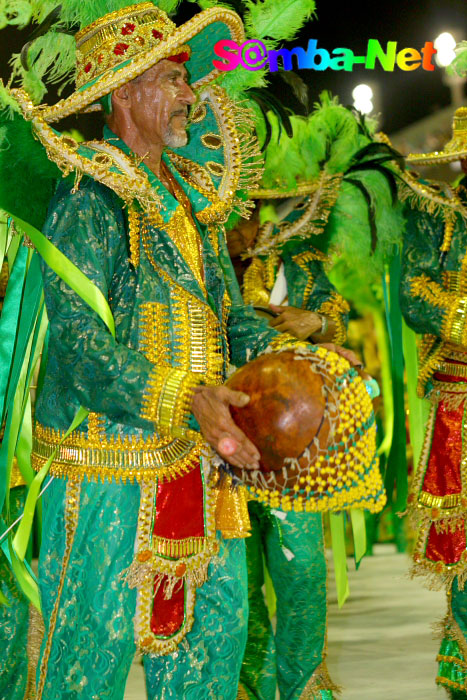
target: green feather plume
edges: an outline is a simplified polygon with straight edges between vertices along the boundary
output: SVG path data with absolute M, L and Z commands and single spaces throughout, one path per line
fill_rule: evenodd
M 0 81 L 0 114 L 2 119 L 12 119 L 15 113 L 20 113 L 21 111 L 19 105 L 4 84 Z M 0 147 L 2 142 L 0 139 Z
M 302 27 L 311 17 L 315 10 L 315 0 L 244 0 L 246 11 L 244 17 L 245 29 L 249 37 L 261 39 L 268 38 L 278 41 L 292 41 Z
M 31 3 L 26 0 L 0 0 L 0 29 L 10 25 L 18 26 L 20 28 L 24 27 L 30 22 L 32 13 Z
M 62 173 L 55 164 L 48 160 L 46 152 L 39 141 L 34 137 L 31 123 L 24 120 L 22 116 L 17 114 L 9 121 L 3 113 L 0 117 L 0 131 L 2 138 L 0 142 L 0 171 L 3 175 L 0 179 L 0 208 L 30 223 L 41 230 L 44 223 L 48 205 L 55 189 L 57 180 L 62 177 Z

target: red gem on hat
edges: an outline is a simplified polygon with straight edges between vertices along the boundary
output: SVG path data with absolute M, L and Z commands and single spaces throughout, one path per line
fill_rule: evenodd
M 89 63 L 85 65 L 84 69 L 85 73 L 89 73 L 90 69 L 91 71 L 92 65 L 93 64 Z
M 123 36 L 129 35 L 133 33 L 135 29 L 135 24 L 128 22 L 122 27 L 121 32 Z
M 163 38 L 163 34 L 159 31 L 155 29 L 153 29 L 152 32 L 153 37 L 156 39 L 161 39 Z
M 177 63 L 183 63 L 189 60 L 189 53 L 187 52 L 181 52 L 181 53 L 171 56 L 167 57 L 169 58 L 167 59 Z
M 115 46 L 114 50 L 114 54 L 118 56 L 120 55 L 124 55 L 128 49 L 130 45 L 123 43 L 119 43 Z

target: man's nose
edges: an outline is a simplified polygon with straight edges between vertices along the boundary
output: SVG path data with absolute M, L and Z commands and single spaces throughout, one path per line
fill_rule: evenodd
M 183 83 L 181 90 L 180 98 L 185 104 L 192 105 L 196 101 L 196 97 L 191 87 L 188 83 Z

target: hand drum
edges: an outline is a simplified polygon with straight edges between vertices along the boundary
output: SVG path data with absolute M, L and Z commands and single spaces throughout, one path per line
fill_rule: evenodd
M 230 407 L 234 420 L 261 452 L 260 470 L 234 469 L 247 487 L 251 496 L 274 507 L 298 510 L 319 511 L 361 507 L 376 511 L 383 507 L 385 498 L 376 456 L 374 416 L 371 401 L 362 380 L 346 359 L 322 347 L 308 346 L 264 354 L 238 370 L 229 379 L 227 384 L 231 389 L 246 392 L 251 398 L 244 408 Z

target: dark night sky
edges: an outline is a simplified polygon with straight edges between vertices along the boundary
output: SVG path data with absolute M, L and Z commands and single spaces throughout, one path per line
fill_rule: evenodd
M 440 32 L 448 30 L 460 30 L 467 39 L 467 0 L 422 0 L 411 2 L 401 0 L 373 1 L 335 2 L 328 0 L 316 0 L 316 18 L 303 28 L 299 38 L 288 46 L 307 46 L 308 39 L 318 39 L 318 45 L 331 51 L 338 46 L 352 49 L 355 54 L 365 54 L 368 39 L 378 39 L 384 47 L 387 41 L 398 41 L 398 50 L 408 47 L 420 49 L 426 41 L 433 40 Z M 366 70 L 361 66 L 355 66 L 352 72 L 300 70 L 300 74 L 309 85 L 311 101 L 315 100 L 322 89 L 328 89 L 339 96 L 344 104 L 352 104 L 351 92 L 356 83 L 374 81 L 380 87 L 382 117 L 380 125 L 389 134 L 449 104 L 450 91 L 442 82 L 443 70 L 437 67 L 434 72 L 427 72 L 420 68 L 412 72 L 404 72 L 396 67 L 394 72 L 385 72 L 380 66 L 374 70 Z M 13 50 L 18 51 L 26 40 L 31 30 L 21 32 L 8 28 L 0 32 L 0 55 L 1 77 L 8 77 L 7 60 Z M 182 19 L 188 19 L 196 9 L 193 4 L 185 2 L 182 6 Z M 53 101 L 53 97 L 49 96 L 48 101 Z M 74 125 L 72 120 L 67 126 Z M 273 83 L 279 85 L 276 78 Z
M 308 38 L 317 38 L 318 46 L 322 46 L 330 51 L 339 46 L 351 48 L 355 54 L 365 53 L 368 38 L 378 39 L 384 47 L 387 41 L 398 41 L 398 49 L 409 47 L 420 49 L 426 41 L 432 41 L 443 31 L 461 30 L 467 39 L 467 0 L 421 0 L 417 2 L 390 0 L 383 2 L 379 0 L 333 3 L 328 0 L 317 0 L 317 18 L 302 30 L 298 44 L 305 46 Z M 340 96 L 342 103 L 352 103 L 351 91 L 356 84 L 373 80 L 379 84 L 381 94 L 382 126 L 386 132 L 393 132 L 433 112 L 438 108 L 450 105 L 450 90 L 442 84 L 443 70 L 437 67 L 432 73 L 420 68 L 412 72 L 405 72 L 395 68 L 394 72 L 385 72 L 380 66 L 374 70 L 366 70 L 361 66 L 355 66 L 353 71 L 348 73 L 332 71 L 301 71 L 301 75 L 307 80 L 313 96 L 317 96 L 320 90 L 327 88 Z

